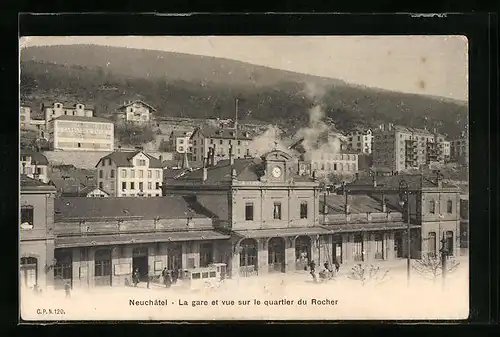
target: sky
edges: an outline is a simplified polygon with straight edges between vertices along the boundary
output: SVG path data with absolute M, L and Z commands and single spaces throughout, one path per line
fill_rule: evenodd
M 21 47 L 43 45 L 92 44 L 167 51 L 226 58 L 274 68 L 339 79 L 354 84 L 402 92 L 439 96 L 464 101 L 468 100 L 468 42 L 464 36 L 153 36 L 67 37 L 23 37 L 20 42 Z

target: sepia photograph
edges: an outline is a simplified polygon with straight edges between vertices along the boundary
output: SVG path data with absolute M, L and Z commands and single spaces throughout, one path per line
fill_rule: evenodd
M 152 321 L 283 320 L 445 320 L 469 318 L 469 212 L 468 39 L 459 35 L 333 36 L 26 36 L 19 38 L 19 131 L 19 290 L 20 318 L 26 322 L 148 320 Z

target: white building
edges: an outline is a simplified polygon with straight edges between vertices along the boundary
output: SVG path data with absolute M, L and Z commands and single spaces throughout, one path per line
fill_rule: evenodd
M 49 142 L 51 149 L 55 150 L 78 151 L 112 151 L 114 148 L 114 124 L 106 119 L 94 117 L 68 116 L 59 116 L 48 123 Z
M 351 151 L 359 152 L 367 154 L 372 154 L 373 139 L 372 130 L 370 129 L 366 129 L 364 130 L 353 130 L 347 134 L 347 149 Z
M 31 117 L 31 108 L 28 104 L 22 103 L 20 107 L 19 115 L 20 121 L 20 125 L 22 128 L 28 125 L 30 125 Z
M 131 101 L 123 102 L 125 103 L 116 109 L 115 117 L 117 122 L 124 122 L 137 124 L 141 124 L 148 125 L 152 120 L 152 112 L 156 111 L 156 109 L 150 105 L 140 100 L 134 100 L 136 101 Z
M 449 141 L 442 141 L 439 145 L 441 149 L 443 157 L 444 157 L 444 161 L 447 162 L 450 160 L 451 152 L 451 142 Z
M 90 117 L 94 117 L 94 107 L 90 105 L 85 105 L 81 103 L 69 103 L 55 102 L 51 103 L 43 102 L 41 108 L 43 113 L 45 117 L 45 122 L 48 123 L 53 119 L 57 118 L 61 116 L 69 116 Z
M 162 196 L 163 167 L 160 160 L 142 151 L 115 151 L 101 158 L 96 166 L 98 171 L 97 174 L 98 188 L 105 191 L 115 197 L 128 197 L 141 196 L 145 197 L 158 196 Z
M 191 137 L 193 133 L 192 131 L 178 130 L 173 130 L 170 135 L 169 140 L 169 144 L 170 148 L 175 154 L 176 159 L 178 159 L 185 153 L 189 154 L 188 158 L 191 158 L 191 154 L 193 150 L 192 145 Z
M 20 156 L 20 174 L 23 174 L 33 179 L 37 179 L 47 184 L 49 180 L 48 175 L 48 168 L 49 164 L 47 158 L 41 153 L 37 152 L 21 151 Z

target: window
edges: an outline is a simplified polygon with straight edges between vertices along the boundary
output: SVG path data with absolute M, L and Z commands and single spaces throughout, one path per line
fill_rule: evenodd
M 197 145 L 197 141 L 195 139 L 193 142 L 193 145 L 197 146 L 195 145 Z
M 210 139 L 210 144 L 213 144 L 214 143 L 213 139 Z
M 124 169 L 122 169 L 121 172 L 121 178 L 127 178 L 127 171 Z
M 126 182 L 122 182 L 122 190 L 126 190 Z
M 375 256 L 374 254 L 375 259 L 383 260 L 384 258 L 384 247 L 383 234 L 379 233 L 375 234 Z
M 179 144 L 184 144 L 184 139 L 180 138 L 179 140 Z
M 152 182 L 149 182 L 147 183 L 148 189 L 149 190 L 153 189 L 152 188 Z
M 356 261 L 361 261 L 365 260 L 363 258 L 363 236 L 360 234 L 356 234 L 358 235 L 354 235 L 353 254 L 355 262 Z
M 237 145 L 241 145 L 241 141 L 238 140 L 237 143 Z
M 143 188 L 143 182 L 139 182 L 139 190 L 141 190 L 142 192 Z
M 307 219 L 308 215 L 308 206 L 307 201 L 302 201 L 300 205 L 300 219 Z
M 135 189 L 135 183 L 134 182 L 130 182 L 130 189 L 133 190 Z
M 99 170 L 99 178 L 102 179 L 103 177 L 103 170 Z
M 453 236 L 453 231 L 447 231 L 446 234 L 446 249 L 449 257 L 454 255 L 453 253 L 454 247 L 453 240 L 454 234 Z
M 179 152 L 183 152 L 184 151 L 184 147 L 183 146 L 179 146 L 178 149 Z
M 148 170 L 148 178 L 151 179 L 152 177 L 152 170 Z
M 136 163 L 137 163 L 137 166 L 145 166 L 146 164 L 146 160 L 144 159 L 138 159 Z
M 25 206 L 21 206 L 21 228 L 26 229 L 32 229 L 34 224 L 34 210 L 33 206 L 23 205 Z
M 139 174 L 139 178 L 143 178 L 144 177 L 144 173 L 143 170 L 139 170 L 138 172 Z
M 223 140 L 221 138 L 220 143 L 221 146 L 223 144 Z
M 274 203 L 273 214 L 273 218 L 277 220 L 281 220 L 281 203 L 277 202 Z
M 155 184 L 155 189 L 160 189 L 160 184 L 161 183 L 157 182 Z
M 156 179 L 161 179 L 161 174 L 160 170 L 156 170 Z
M 432 200 L 430 201 L 429 202 L 429 213 L 431 214 L 435 214 L 435 202 L 436 201 Z
M 248 221 L 252 221 L 253 219 L 253 203 L 246 203 L 245 206 L 245 220 Z
M 428 251 L 429 255 L 433 257 L 436 256 L 436 232 L 429 232 L 428 237 Z
M 130 177 L 133 178 L 135 178 L 135 170 L 133 169 L 131 169 L 130 173 Z
M 452 200 L 448 200 L 447 203 L 447 213 L 449 214 L 453 213 L 453 202 Z
M 204 243 L 200 245 L 200 267 L 206 267 L 211 264 L 213 263 L 213 252 L 214 248 L 212 243 Z
M 110 178 L 114 178 L 115 176 L 115 170 L 113 169 L 111 169 L 110 174 Z
M 99 188 L 102 189 L 103 189 L 103 182 L 99 182 Z

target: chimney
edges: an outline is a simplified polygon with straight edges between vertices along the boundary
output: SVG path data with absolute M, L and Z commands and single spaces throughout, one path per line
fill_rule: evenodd
M 355 174 L 355 181 L 357 181 L 359 177 L 359 173 L 357 171 Z
M 376 175 L 373 175 L 372 182 L 373 180 L 373 187 L 377 187 L 377 184 Z
M 313 180 L 316 180 L 316 171 L 315 169 L 312 173 L 312 176 Z
M 382 212 L 385 213 L 387 212 L 386 200 L 385 197 L 382 199 Z

